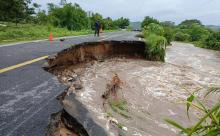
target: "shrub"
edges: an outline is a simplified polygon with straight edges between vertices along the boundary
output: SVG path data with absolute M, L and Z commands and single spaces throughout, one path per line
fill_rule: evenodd
M 192 26 L 196 24 L 197 25 L 203 26 L 202 25 L 202 24 L 200 20 L 194 19 L 190 19 L 192 20 L 186 20 L 182 21 L 179 25 L 179 27 L 184 28 L 184 29 L 187 28 L 187 29 L 192 27 Z
M 204 47 L 209 49 L 220 50 L 220 31 L 216 32 L 215 32 L 211 34 L 205 39 L 203 44 L 204 44 L 203 48 Z
M 191 28 L 191 29 L 188 30 L 189 33 L 188 33 L 190 36 L 191 37 L 191 41 L 198 41 L 204 39 L 209 35 L 209 31 L 205 28 L 202 26 L 197 24 L 193 24 Z
M 165 59 L 165 50 L 167 42 L 165 37 L 156 35 L 155 34 L 151 34 L 145 38 L 146 42 L 146 52 L 147 56 L 146 57 L 150 60 L 160 61 L 164 61 Z
M 189 41 L 190 39 L 190 35 L 182 32 L 177 32 L 175 35 L 175 40 L 178 41 Z
M 160 22 L 158 20 L 148 16 L 146 16 L 142 22 L 141 25 L 142 28 L 146 27 L 150 24 L 152 23 L 156 24 L 160 24 Z
M 174 30 L 172 28 L 168 27 L 164 27 L 164 36 L 166 39 L 168 44 L 171 44 L 172 39 L 173 41 L 174 35 Z
M 160 35 L 158 36 L 163 36 L 164 32 L 164 30 L 162 26 L 158 24 L 152 23 L 150 24 L 146 27 L 144 27 L 144 35 L 147 36 L 151 34 Z

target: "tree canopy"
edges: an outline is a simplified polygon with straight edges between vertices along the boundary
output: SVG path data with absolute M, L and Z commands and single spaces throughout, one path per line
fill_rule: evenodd
M 196 19 L 192 19 L 190 20 L 185 20 L 180 23 L 179 26 L 183 28 L 191 28 L 194 24 L 201 25 L 202 25 L 201 21 Z
M 44 11 L 46 10 L 41 10 L 41 5 L 40 5 L 36 3 L 32 3 L 31 0 L 0 0 L 0 21 L 7 22 L 13 22 L 17 23 L 21 22 L 26 23 L 34 23 L 44 25 L 42 24 L 50 25 L 50 24 L 56 27 L 68 28 L 66 29 L 71 30 L 93 29 L 96 21 L 100 22 L 103 29 L 116 29 L 120 28 L 122 29 L 127 28 L 128 25 L 129 27 L 129 19 L 121 17 L 121 18 L 114 20 L 109 17 L 105 18 L 103 18 L 101 14 L 97 13 L 87 12 L 84 10 L 77 4 L 68 3 L 66 0 L 61 0 L 59 5 L 56 5 L 52 3 L 48 3 L 48 12 Z
M 115 21 L 115 25 L 122 29 L 125 29 L 128 25 L 129 27 L 129 19 L 121 17 L 122 18 L 120 18 L 116 20 Z
M 142 28 L 146 27 L 150 24 L 152 23 L 159 24 L 161 23 L 156 19 L 155 19 L 152 17 L 146 16 L 142 22 L 141 25 Z
M 0 21 L 9 21 L 17 23 L 24 20 L 27 20 L 30 15 L 34 14 L 34 8 L 29 6 L 31 2 L 30 0 L 1 0 L 0 3 Z
M 200 20 L 194 19 L 186 20 L 182 21 L 179 25 L 176 26 L 174 22 L 168 21 L 160 22 L 152 17 L 146 16 L 142 22 L 142 26 L 143 34 L 149 38 L 153 38 L 149 35 L 153 35 L 162 36 L 167 39 L 166 40 L 168 44 L 170 44 L 172 40 L 181 41 L 191 42 L 198 46 L 211 49 L 220 50 L 220 30 L 216 32 L 209 29 L 202 24 Z M 154 39 L 157 39 L 156 36 L 154 36 Z
M 62 7 L 58 7 L 51 5 L 49 5 L 50 9 L 49 15 L 50 17 L 50 21 L 54 26 L 61 27 L 66 27 L 70 30 L 80 30 L 84 28 L 88 28 L 88 20 L 86 12 L 82 10 L 82 9 L 79 5 L 75 4 L 73 6 L 70 2 L 69 4 L 66 4 Z

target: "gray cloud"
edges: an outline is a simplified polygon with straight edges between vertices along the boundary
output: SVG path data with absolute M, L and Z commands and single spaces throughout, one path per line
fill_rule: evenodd
M 132 21 L 140 21 L 146 16 L 152 16 L 162 21 L 169 20 L 178 23 L 186 19 L 197 19 L 201 20 L 205 24 L 220 25 L 220 0 L 67 0 L 68 2 L 77 3 L 85 10 L 97 12 L 101 13 L 104 17 L 108 17 L 117 18 L 122 16 L 127 17 Z M 46 3 L 52 2 L 58 4 L 60 0 L 34 0 L 32 1 L 41 4 L 43 9 L 46 9 Z

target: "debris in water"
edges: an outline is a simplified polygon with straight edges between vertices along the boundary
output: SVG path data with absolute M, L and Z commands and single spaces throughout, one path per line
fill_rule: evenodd
M 116 100 L 118 95 L 118 93 L 117 95 L 119 88 L 120 90 L 121 86 L 123 83 L 120 79 L 117 74 L 115 74 L 112 79 L 112 80 L 110 84 L 107 84 L 107 88 L 106 92 L 103 92 L 105 93 L 101 96 L 106 99 L 111 95 L 112 97 L 113 95 Z

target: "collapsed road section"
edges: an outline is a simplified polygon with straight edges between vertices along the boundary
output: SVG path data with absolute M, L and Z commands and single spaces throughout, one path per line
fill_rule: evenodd
M 107 98 L 103 98 L 103 96 L 107 97 L 112 96 L 114 97 L 109 104 L 108 108 L 111 108 L 111 103 L 125 101 L 122 94 L 120 97 L 122 98 L 115 98 L 119 92 L 112 93 L 108 96 L 103 93 L 107 92 L 105 87 L 96 93 L 100 94 L 98 99 L 95 97 L 89 96 L 90 91 L 90 84 L 86 84 L 82 80 L 87 80 L 84 76 L 87 70 L 95 65 L 106 61 L 107 60 L 116 62 L 120 59 L 124 60 L 129 58 L 130 59 L 145 59 L 146 56 L 145 43 L 140 41 L 104 41 L 102 42 L 84 43 L 72 46 L 72 47 L 62 51 L 48 59 L 48 64 L 44 69 L 50 72 L 57 76 L 60 82 L 66 85 L 69 88 L 61 94 L 58 98 L 63 106 L 64 110 L 52 115 L 51 114 L 51 119 L 46 132 L 46 135 L 63 135 L 61 136 L 70 135 L 82 135 L 84 136 L 89 135 L 102 136 L 111 134 L 117 134 L 124 133 L 121 131 L 125 128 L 112 117 L 110 111 L 107 111 L 105 103 L 108 101 Z M 98 116 L 93 112 L 97 106 L 104 110 L 102 116 L 106 116 L 106 123 L 104 120 L 100 120 Z M 86 100 L 96 99 L 97 103 L 92 103 L 88 105 L 78 98 L 79 96 Z M 111 125 L 107 123 L 111 123 L 114 127 L 115 124 L 116 129 L 112 129 L 112 131 L 109 131 L 109 125 Z M 111 87 L 115 88 L 116 87 L 113 83 Z M 109 92 L 116 91 L 117 90 L 110 90 Z M 105 76 L 106 72 L 102 74 Z M 79 94 L 83 92 L 86 94 Z

